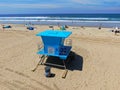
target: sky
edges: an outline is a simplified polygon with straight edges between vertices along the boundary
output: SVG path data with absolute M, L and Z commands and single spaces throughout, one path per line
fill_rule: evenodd
M 120 13 L 120 0 L 0 0 L 0 14 L 50 14 L 55 13 L 53 14 L 58 13 Z

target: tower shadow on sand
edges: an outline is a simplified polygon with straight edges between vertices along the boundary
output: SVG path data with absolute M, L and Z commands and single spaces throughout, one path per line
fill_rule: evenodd
M 73 52 L 74 54 L 74 59 L 70 61 L 67 67 L 68 70 L 73 70 L 71 71 L 75 70 L 79 70 L 82 71 L 83 67 L 83 57 Z
M 70 71 L 77 70 L 82 71 L 83 67 L 83 57 L 79 55 L 72 51 L 71 52 L 73 56 L 72 59 L 70 56 L 70 62 L 69 60 L 68 64 L 66 59 L 65 61 L 67 64 L 67 66 L 66 66 L 68 70 L 72 70 Z M 57 57 L 49 56 L 51 57 L 48 57 L 45 63 L 50 63 L 59 65 L 63 65 L 63 61 Z M 63 69 L 63 68 L 51 65 L 44 64 L 47 66 L 55 67 L 56 68 Z

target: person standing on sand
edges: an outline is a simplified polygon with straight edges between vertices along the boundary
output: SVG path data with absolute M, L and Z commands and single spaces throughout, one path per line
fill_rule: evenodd
M 98 28 L 100 30 L 102 28 L 102 24 L 100 24 Z
M 118 27 L 116 27 L 114 33 L 115 31 L 115 35 L 117 35 L 118 31 Z
M 4 32 L 4 25 L 2 25 L 2 28 Z

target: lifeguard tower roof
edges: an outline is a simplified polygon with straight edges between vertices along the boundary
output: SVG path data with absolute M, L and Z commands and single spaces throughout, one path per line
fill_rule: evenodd
M 38 36 L 45 36 L 58 37 L 67 38 L 70 34 L 71 36 L 72 32 L 66 31 L 54 30 L 55 31 L 51 30 L 46 30 L 46 31 L 38 33 L 38 34 L 35 35 Z

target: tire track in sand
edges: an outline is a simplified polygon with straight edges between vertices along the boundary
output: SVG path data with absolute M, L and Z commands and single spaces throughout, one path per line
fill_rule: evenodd
M 4 85 L 6 83 L 7 86 L 5 86 L 13 90 L 15 89 L 16 90 L 16 89 L 25 90 L 29 89 L 30 90 L 42 90 L 41 85 L 44 89 L 45 87 L 45 90 L 54 90 L 54 89 L 46 85 L 39 81 L 34 79 L 27 75 L 23 73 L 9 68 L 5 68 L 4 70 L 17 75 L 25 78 L 31 81 L 32 82 L 36 83 L 38 86 L 34 85 L 35 84 L 31 85 L 29 84 L 19 80 L 14 80 L 11 82 L 7 80 L 3 81 L 5 82 L 0 82 L 4 84 L 1 85 Z M 25 87 L 26 87 L 26 88 L 25 89 Z

